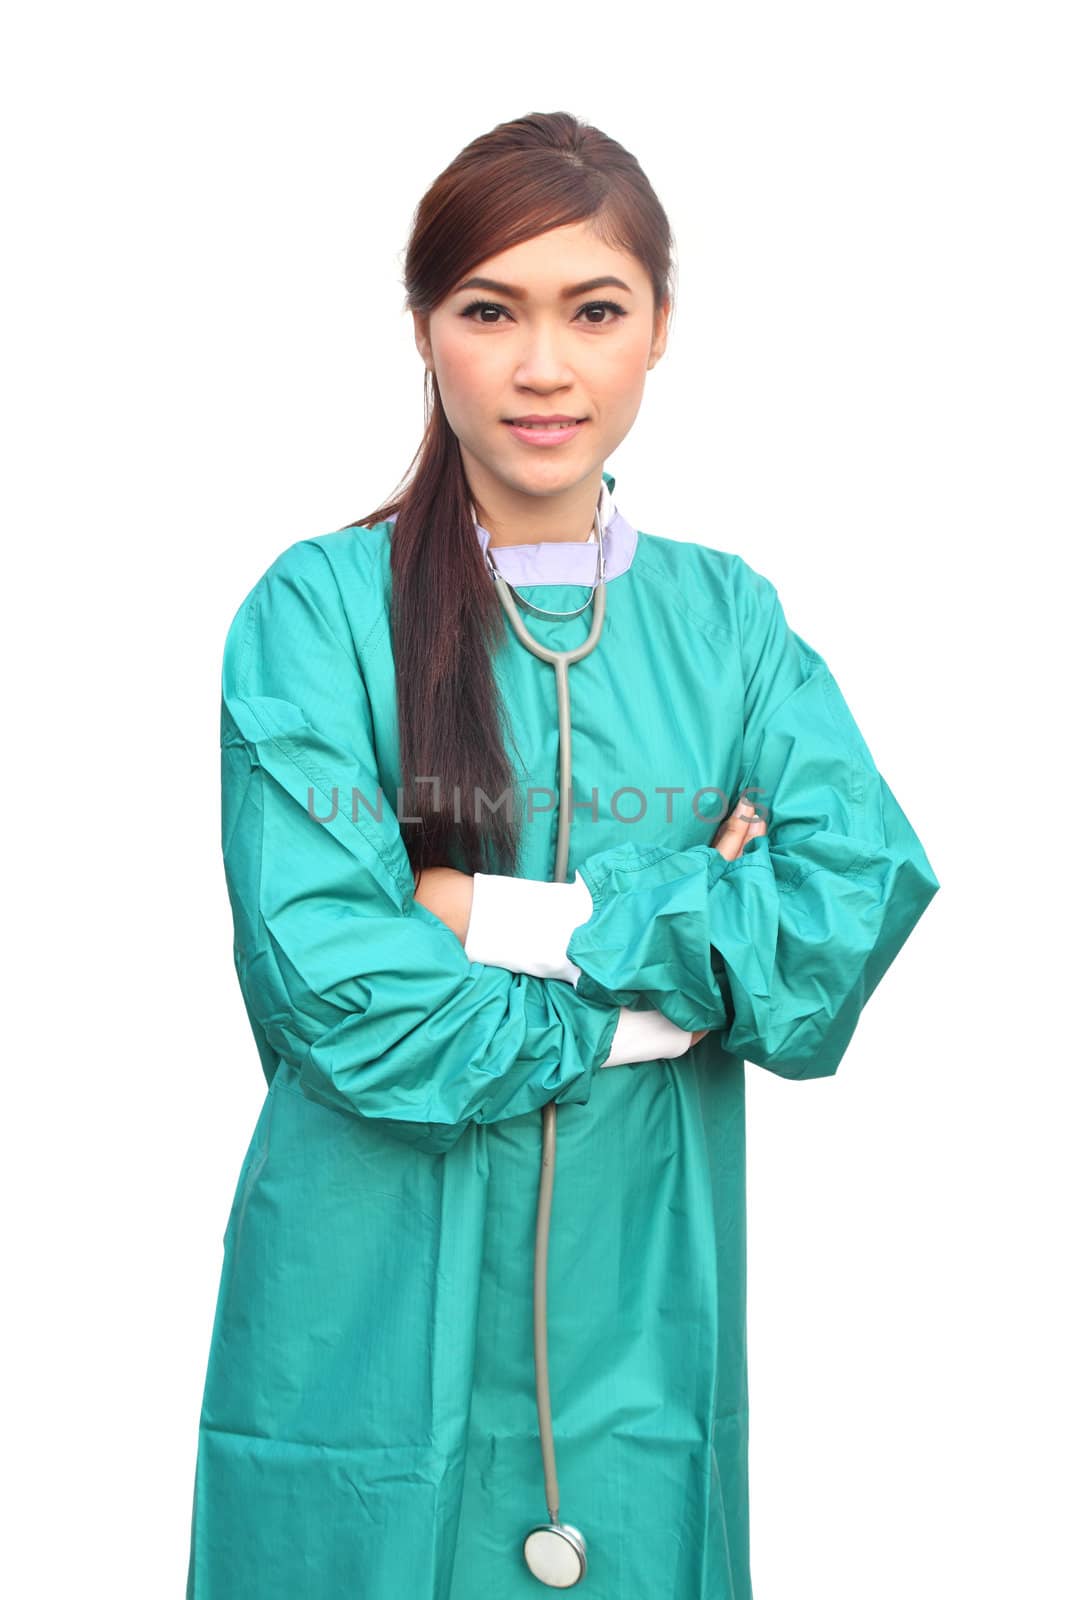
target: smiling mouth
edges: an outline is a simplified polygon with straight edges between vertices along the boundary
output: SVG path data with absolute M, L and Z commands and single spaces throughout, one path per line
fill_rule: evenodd
M 574 418 L 563 421 L 554 421 L 546 422 L 537 420 L 515 419 L 505 419 L 506 425 L 532 429 L 542 429 L 547 430 L 571 428 L 585 421 L 585 418 Z

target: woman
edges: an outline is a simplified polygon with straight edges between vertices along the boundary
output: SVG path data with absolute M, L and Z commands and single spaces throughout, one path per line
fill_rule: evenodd
M 201 1419 L 187 1595 L 203 1600 L 470 1600 L 544 1592 L 523 1561 L 525 1534 L 546 1516 L 536 1403 L 530 1290 L 545 1105 L 555 1103 L 559 1126 L 548 1285 L 552 1412 L 564 1517 L 588 1542 L 587 1596 L 749 1597 L 745 1284 L 745 1060 L 790 1079 L 833 1074 L 870 995 L 939 887 L 920 843 L 873 761 L 825 661 L 788 626 L 773 586 L 735 554 L 634 529 L 615 502 L 605 460 L 628 433 L 666 340 L 671 279 L 669 223 L 634 158 L 596 130 L 560 113 L 523 117 L 473 142 L 434 183 L 419 207 L 406 256 L 407 303 L 430 385 L 428 427 L 406 489 L 368 518 L 285 549 L 239 608 L 225 643 L 222 722 L 223 844 L 237 972 L 269 1088 L 233 1197 Z M 601 562 L 606 613 L 599 645 L 570 669 L 574 810 L 567 881 L 553 881 L 559 813 L 555 677 L 504 618 L 496 583 L 512 582 L 529 632 L 554 651 L 586 642 Z

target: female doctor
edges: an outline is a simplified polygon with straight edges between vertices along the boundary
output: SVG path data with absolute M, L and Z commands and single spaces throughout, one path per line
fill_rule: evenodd
M 672 281 L 670 225 L 639 164 L 612 139 L 565 113 L 529 115 L 474 140 L 437 179 L 419 204 L 405 257 L 406 304 L 427 376 L 427 427 L 405 486 L 367 518 L 284 549 L 243 600 L 226 637 L 222 677 L 222 841 L 238 978 L 268 1088 L 232 1199 L 200 1421 L 187 1593 L 198 1600 L 507 1600 L 580 1584 L 585 1596 L 749 1600 L 745 1227 L 745 1061 L 791 1080 L 834 1074 L 869 998 L 939 887 L 918 838 L 876 766 L 825 660 L 788 624 L 774 586 L 736 554 L 712 547 L 698 504 L 682 539 L 636 528 L 604 464 L 635 424 L 647 377 L 666 350 Z

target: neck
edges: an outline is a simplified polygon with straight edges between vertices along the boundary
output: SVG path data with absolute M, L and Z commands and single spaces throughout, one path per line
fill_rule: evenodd
M 497 483 L 488 484 L 483 491 L 467 472 L 476 521 L 490 534 L 490 548 L 533 543 L 585 543 L 594 529 L 596 509 L 602 486 L 600 470 L 561 494 L 536 496 L 513 491 Z

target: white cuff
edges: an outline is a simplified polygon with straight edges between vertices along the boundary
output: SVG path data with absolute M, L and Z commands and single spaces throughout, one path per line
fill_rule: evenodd
M 679 1027 L 655 1009 L 638 1011 L 622 1007 L 610 1054 L 601 1067 L 606 1068 L 624 1064 L 675 1058 L 686 1052 L 692 1043 L 692 1032 Z
M 593 915 L 592 896 L 578 873 L 573 883 L 535 880 L 475 872 L 469 922 L 464 947 L 469 960 L 539 977 L 564 979 L 576 987 L 581 969 L 566 957 L 566 949 L 575 931 Z

